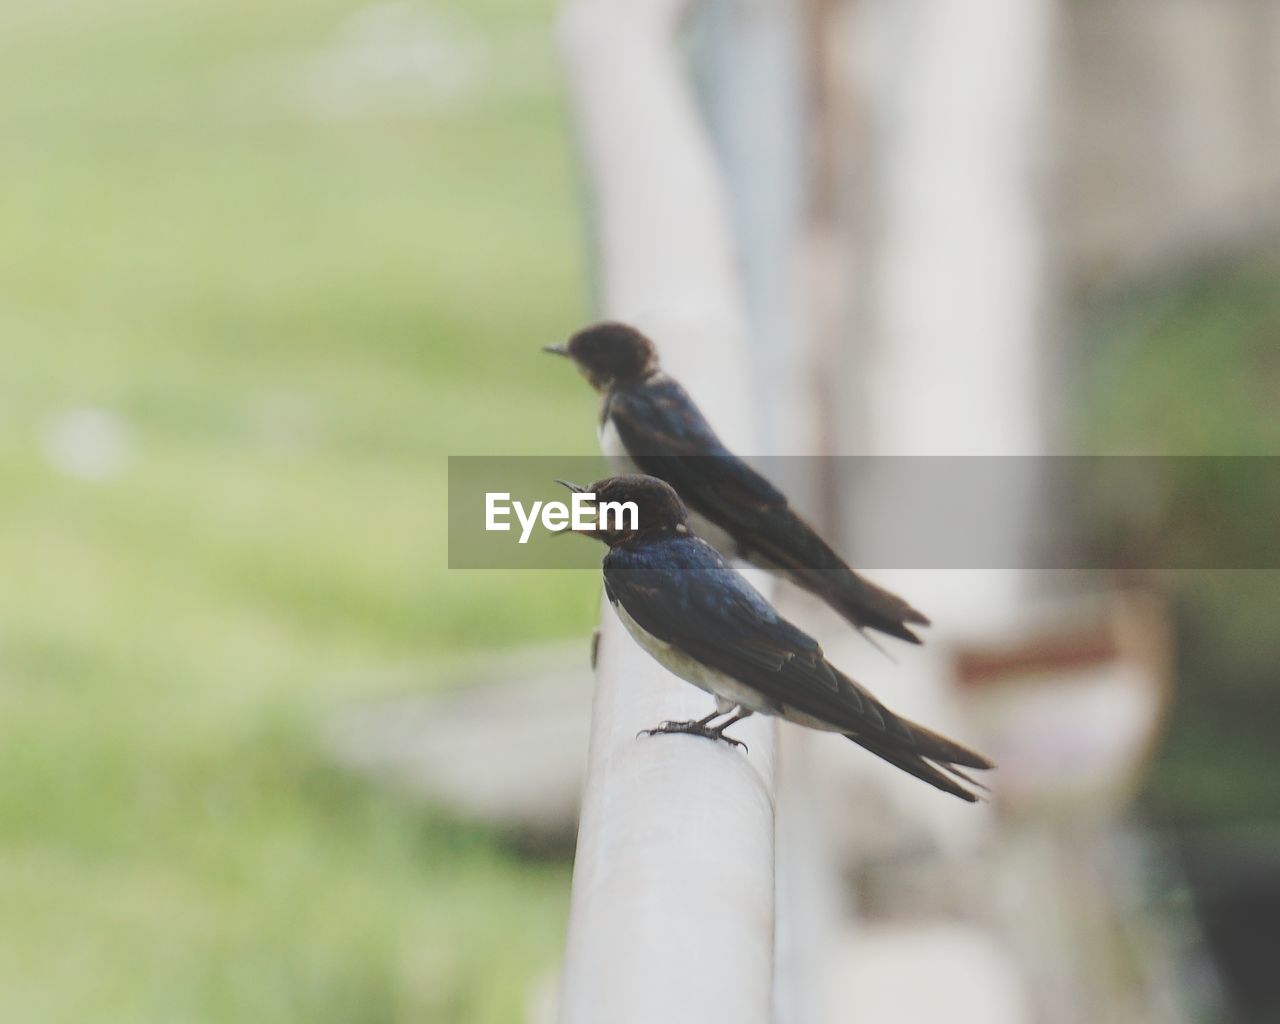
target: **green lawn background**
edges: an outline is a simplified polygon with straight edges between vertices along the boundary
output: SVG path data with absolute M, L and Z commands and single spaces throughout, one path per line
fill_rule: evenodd
M 0 10 L 0 667 L 0 1018 L 7 1022 L 513 1021 L 531 978 L 558 962 L 568 868 L 516 860 L 495 841 L 343 778 L 327 767 L 317 740 L 329 712 L 422 664 L 421 685 L 435 685 L 456 653 L 588 630 L 595 614 L 597 582 L 580 574 L 446 574 L 446 456 L 453 453 L 591 452 L 590 395 L 537 351 L 584 316 L 579 216 L 548 33 L 549 3 L 491 1 L 428 7 L 427 42 L 480 65 L 478 79 L 431 102 L 431 66 L 388 84 L 342 62 L 361 30 L 351 3 L 70 2 Z M 116 478 L 95 484 L 55 473 L 41 441 L 70 409 L 109 410 L 131 434 L 133 455 Z M 329 110 L 325 90 L 365 96 L 348 108 Z

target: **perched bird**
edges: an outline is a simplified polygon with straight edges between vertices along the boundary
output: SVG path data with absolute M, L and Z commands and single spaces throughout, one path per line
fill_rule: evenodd
M 903 599 L 858 575 L 790 506 L 784 494 L 724 446 L 682 386 L 662 371 L 652 340 L 631 326 L 607 321 L 587 328 L 560 345 L 547 346 L 545 351 L 568 357 L 602 396 L 600 419 L 601 445 L 619 469 L 653 475 L 672 484 L 694 514 L 693 529 L 724 553 L 742 557 L 763 569 L 782 575 L 822 599 L 860 630 L 871 629 L 917 644 L 921 642 L 911 625 L 929 625 L 929 620 Z
M 990 761 L 958 744 L 894 714 L 867 691 L 828 662 L 818 642 L 781 616 L 715 549 L 688 529 L 686 507 L 672 487 L 653 477 L 630 475 L 607 478 L 585 488 L 566 483 L 571 490 L 594 492 L 596 502 L 635 502 L 636 521 L 601 521 L 586 532 L 609 545 L 602 566 L 607 598 L 636 642 L 668 670 L 716 697 L 716 711 L 697 721 L 667 722 L 648 733 L 686 733 L 739 743 L 724 734 L 726 728 L 753 713 L 771 714 L 810 728 L 838 732 L 892 764 L 939 789 L 972 803 L 977 797 L 962 782 L 982 788 L 961 769 L 991 769 Z

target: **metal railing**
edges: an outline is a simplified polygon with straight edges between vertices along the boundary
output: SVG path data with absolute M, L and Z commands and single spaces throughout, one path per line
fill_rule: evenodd
M 758 715 L 739 727 L 750 753 L 683 735 L 637 739 L 637 732 L 666 719 L 699 719 L 709 710 L 708 697 L 665 671 L 632 641 L 606 603 L 602 615 L 591 744 L 576 858 L 560 1007 L 564 1024 L 678 1024 L 719 1020 L 763 1024 L 771 1018 L 774 933 L 774 725 Z M 674 39 L 687 4 L 682 0 L 572 0 L 562 11 L 559 29 L 595 228 L 599 298 L 602 314 L 635 323 L 660 339 L 664 365 L 685 385 L 728 443 L 750 450 L 753 442 L 747 371 L 746 316 L 722 182 L 681 69 Z

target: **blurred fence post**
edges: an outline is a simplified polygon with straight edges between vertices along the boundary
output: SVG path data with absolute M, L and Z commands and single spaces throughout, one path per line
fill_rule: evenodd
M 1046 331 L 1053 295 L 1043 202 L 1047 175 L 1054 36 L 1059 0 L 984 0 L 958 5 L 942 0 L 861 0 L 856 30 L 863 59 L 867 135 L 861 144 L 876 160 L 866 194 L 866 340 L 849 381 L 858 394 L 867 453 L 896 456 L 1043 455 L 1050 451 L 1062 394 L 1046 387 L 1053 365 Z M 1039 583 L 1030 572 L 927 573 L 898 581 L 937 621 L 956 629 L 1005 621 Z M 1028 561 L 1041 498 L 1038 461 L 1028 460 L 1022 494 L 1007 494 L 1002 529 L 1012 566 Z M 873 475 L 850 488 L 855 536 L 874 536 L 877 526 L 893 522 L 893 500 Z
M 709 710 L 708 697 L 664 671 L 630 639 L 606 603 L 603 611 L 591 742 L 576 858 L 559 1014 L 565 1024 L 700 1024 L 712 1020 L 765 1024 L 771 1013 L 774 920 L 773 797 L 774 726 L 758 715 L 740 726 L 750 754 L 692 737 L 672 736 L 636 740 L 637 731 L 666 719 L 698 718 Z M 681 68 L 675 37 L 687 5 L 685 0 L 570 0 L 560 13 L 560 37 L 592 211 L 601 312 L 636 323 L 657 339 L 665 365 L 684 383 L 729 444 L 750 452 L 754 441 L 747 367 L 746 318 L 724 189 Z
M 828 0 L 703 0 L 691 23 L 694 76 L 713 142 L 724 170 L 750 316 L 756 377 L 754 395 L 761 433 L 755 453 L 771 457 L 768 474 L 812 520 L 830 527 L 832 520 L 812 515 L 827 477 L 817 459 L 786 457 L 819 451 L 823 436 L 819 421 L 825 375 L 823 344 L 844 341 L 831 336 L 832 313 L 843 307 L 826 285 L 844 286 L 838 275 L 836 178 L 827 152 L 825 92 L 819 88 L 824 52 L 814 38 L 827 28 L 816 9 Z M 838 915 L 838 885 L 812 797 L 813 788 L 804 729 L 779 729 L 777 749 L 773 1024 L 811 1024 L 819 1019 L 825 955 Z M 778 586 L 774 603 L 787 615 L 807 627 L 815 609 L 795 588 Z

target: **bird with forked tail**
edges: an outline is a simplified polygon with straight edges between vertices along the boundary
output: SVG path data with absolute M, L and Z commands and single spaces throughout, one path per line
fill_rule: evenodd
M 984 788 L 965 772 L 994 767 L 984 756 L 895 714 L 829 662 L 817 641 L 785 619 L 719 552 L 689 530 L 687 509 L 674 488 L 650 476 L 617 476 L 580 489 L 594 492 L 596 503 L 634 503 L 634 521 L 620 516 L 584 531 L 608 544 L 602 567 L 607 598 L 629 633 L 649 654 L 676 675 L 715 696 L 716 711 L 697 721 L 663 723 L 648 733 L 684 733 L 739 743 L 724 733 L 729 726 L 754 713 L 773 715 L 807 727 L 840 733 L 891 764 L 941 790 L 972 803 L 978 798 L 970 787 Z
M 569 357 L 602 397 L 600 424 L 602 446 L 622 467 L 657 477 L 672 485 L 695 516 L 694 530 L 727 555 L 742 557 L 766 570 L 783 576 L 820 598 L 860 630 L 870 629 L 917 644 L 921 642 L 912 626 L 928 626 L 929 620 L 903 599 L 860 576 L 792 509 L 786 497 L 748 464 L 725 447 L 681 385 L 662 371 L 653 342 L 633 326 L 607 321 L 585 328 L 560 345 L 546 346 L 546 351 Z

